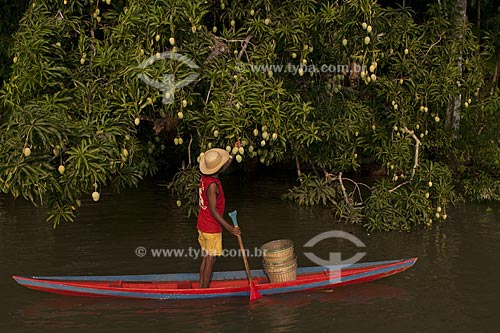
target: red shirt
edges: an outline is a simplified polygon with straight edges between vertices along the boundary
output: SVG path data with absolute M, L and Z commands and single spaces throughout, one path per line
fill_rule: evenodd
M 219 179 L 214 177 L 208 176 L 202 174 L 201 177 L 199 189 L 199 206 L 200 210 L 198 216 L 197 227 L 200 231 L 208 233 L 218 233 L 222 232 L 222 226 L 214 218 L 210 213 L 210 209 L 208 203 L 207 191 L 210 184 L 216 183 L 219 193 L 216 198 L 216 210 L 222 215 L 224 214 L 225 202 L 225 198 L 221 183 Z

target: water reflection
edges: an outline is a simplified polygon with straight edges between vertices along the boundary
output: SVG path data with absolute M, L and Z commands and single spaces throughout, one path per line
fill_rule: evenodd
M 333 290 L 266 296 L 257 302 L 251 303 L 245 298 L 233 298 L 209 300 L 168 300 L 162 301 L 64 297 L 48 295 L 36 292 L 37 297 L 17 310 L 14 314 L 14 319 L 35 328 L 54 329 L 90 329 L 95 330 L 98 326 L 95 317 L 122 323 L 133 320 L 142 322 L 155 321 L 159 318 L 163 321 L 169 323 L 169 327 L 182 329 L 196 318 L 196 322 L 202 323 L 209 331 L 216 331 L 221 328 L 225 331 L 232 327 L 236 328 L 241 324 L 240 320 L 232 322 L 227 318 L 237 318 L 247 320 L 246 325 L 250 325 L 254 329 L 261 327 L 277 332 L 289 332 L 297 327 L 302 319 L 301 314 L 304 310 L 318 307 L 334 309 L 335 307 L 362 304 L 367 304 L 383 299 L 403 300 L 409 298 L 408 292 L 404 289 L 376 283 L 371 284 L 341 287 Z M 260 319 L 256 323 L 255 318 Z

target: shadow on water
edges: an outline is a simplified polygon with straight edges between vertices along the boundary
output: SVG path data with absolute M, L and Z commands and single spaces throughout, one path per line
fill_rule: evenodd
M 500 324 L 496 309 L 500 306 L 500 255 L 500 204 L 463 204 L 449 210 L 450 219 L 427 229 L 420 229 L 410 233 L 367 233 L 357 225 L 338 224 L 327 209 L 298 207 L 279 198 L 293 183 L 293 179 L 286 176 L 245 177 L 225 176 L 223 181 L 227 199 L 227 211 L 237 209 L 246 247 L 251 249 L 271 240 L 288 238 L 294 241 L 299 266 L 315 266 L 306 257 L 303 245 L 313 237 L 325 231 L 342 230 L 354 235 L 366 244 L 364 261 L 375 261 L 418 256 L 419 260 L 414 267 L 400 274 L 375 282 L 327 291 L 268 296 L 252 304 L 243 298 L 190 301 L 159 301 L 116 299 L 94 299 L 51 295 L 26 289 L 17 285 L 10 275 L 99 275 L 198 272 L 199 259 L 190 257 L 138 257 L 134 251 L 139 245 L 148 248 L 198 248 L 195 217 L 188 218 L 176 206 L 168 191 L 154 180 L 144 183 L 140 188 L 115 195 L 103 192 L 99 204 L 85 199 L 77 222 L 61 224 L 55 231 L 45 223 L 46 212 L 21 200 L 0 197 L 0 296 L 0 331 L 60 331 L 165 331 L 250 332 L 259 331 L 270 332 L 342 330 L 397 331 L 494 331 Z M 338 239 L 327 239 L 316 244 L 312 250 L 319 257 L 327 259 L 332 251 L 341 253 L 344 259 L 359 251 L 355 245 Z M 244 269 L 240 257 L 223 257 L 215 264 L 218 271 Z M 236 238 L 224 233 L 224 249 L 238 249 Z M 250 267 L 261 268 L 260 257 L 249 257 Z
M 103 299 L 63 297 L 39 294 L 37 299 L 19 308 L 14 314 L 14 319 L 38 330 L 63 329 L 99 329 L 101 322 L 110 321 L 119 322 L 122 330 L 129 322 L 132 326 L 141 317 L 141 328 L 156 328 L 159 322 L 166 327 L 176 328 L 179 323 L 191 323 L 193 327 L 185 326 L 178 329 L 198 331 L 201 326 L 210 331 L 236 330 L 244 326 L 252 331 L 261 330 L 271 330 L 275 332 L 285 332 L 292 331 L 301 325 L 303 310 L 320 306 L 333 309 L 337 307 L 361 304 L 369 304 L 381 300 L 409 300 L 409 294 L 403 289 L 380 284 L 350 286 L 334 290 L 267 296 L 255 303 L 251 303 L 245 298 L 205 300 L 176 300 L 162 301 L 140 300 Z

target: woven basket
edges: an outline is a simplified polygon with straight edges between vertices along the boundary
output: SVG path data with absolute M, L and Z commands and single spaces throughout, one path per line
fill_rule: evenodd
M 268 276 L 271 283 L 278 282 L 284 282 L 296 280 L 296 271 L 297 265 L 296 258 L 293 258 L 293 260 L 290 260 L 282 264 L 275 265 L 264 264 L 264 270 Z
M 289 261 L 294 258 L 294 245 L 292 241 L 287 239 L 277 240 L 269 242 L 261 246 L 261 250 L 263 251 L 263 257 L 264 263 L 269 264 L 278 264 L 283 263 Z
M 264 271 L 273 273 L 274 272 L 279 272 L 285 269 L 285 270 L 289 267 L 293 265 L 296 265 L 296 258 L 295 256 L 291 258 L 290 258 L 286 261 L 279 263 L 271 263 L 264 261 L 262 263 L 264 270 Z

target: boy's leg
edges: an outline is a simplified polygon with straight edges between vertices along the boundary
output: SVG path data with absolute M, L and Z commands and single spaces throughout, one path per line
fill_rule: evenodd
M 210 280 L 214 265 L 216 261 L 216 255 L 222 255 L 222 234 L 220 233 L 212 234 L 199 231 L 199 237 L 198 239 L 201 246 L 203 258 L 200 267 L 200 288 L 209 288 Z
M 210 279 L 216 259 L 216 256 L 206 255 L 202 258 L 202 263 L 200 269 L 200 288 L 208 288 L 210 283 Z

